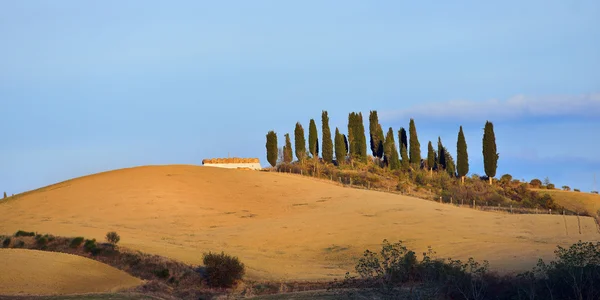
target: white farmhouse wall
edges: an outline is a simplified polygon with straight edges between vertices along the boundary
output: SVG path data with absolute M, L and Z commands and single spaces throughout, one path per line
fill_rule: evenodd
M 205 166 L 234 169 L 241 168 L 248 168 L 256 170 L 261 170 L 262 168 L 260 164 L 261 163 L 229 163 L 217 164 L 205 163 L 204 166 Z

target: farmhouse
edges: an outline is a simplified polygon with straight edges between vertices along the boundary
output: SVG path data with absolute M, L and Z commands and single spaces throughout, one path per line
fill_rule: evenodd
M 262 168 L 260 162 L 258 158 L 214 158 L 210 159 L 203 159 L 202 162 L 203 166 L 207 166 L 224 168 L 237 169 L 242 169 L 261 170 Z

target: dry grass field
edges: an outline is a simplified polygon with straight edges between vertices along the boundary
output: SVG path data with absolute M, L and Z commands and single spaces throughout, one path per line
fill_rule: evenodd
M 68 254 L 32 250 L 12 249 L 0 249 L 0 260 L 2 267 L 0 273 L 0 295 L 21 295 L 25 294 L 36 295 L 66 294 L 107 292 L 130 288 L 139 285 L 142 281 L 124 272 L 90 259 Z
M 596 215 L 600 207 L 600 195 L 583 192 L 579 192 L 558 190 L 536 189 L 540 193 L 546 193 L 551 195 L 557 204 L 565 207 L 570 210 L 582 212 L 586 212 L 591 215 Z
M 247 265 L 247 277 L 254 279 L 322 280 L 340 277 L 352 270 L 357 258 L 367 249 L 378 250 L 383 239 L 393 241 L 402 240 L 419 253 L 432 246 L 439 256 L 465 259 L 471 256 L 478 260 L 489 260 L 492 269 L 503 271 L 518 271 L 528 269 L 540 258 L 552 259 L 557 245 L 569 245 L 580 239 L 591 241 L 600 240 L 594 221 L 590 218 L 581 218 L 582 235 L 578 233 L 578 221 L 576 216 L 516 215 L 485 212 L 387 193 L 347 188 L 296 175 L 181 165 L 128 168 L 79 178 L 44 188 L 0 202 L 0 233 L 13 233 L 19 229 L 65 236 L 82 236 L 102 240 L 108 230 L 120 233 L 122 246 L 170 257 L 192 264 L 200 264 L 204 251 L 222 251 L 237 256 Z

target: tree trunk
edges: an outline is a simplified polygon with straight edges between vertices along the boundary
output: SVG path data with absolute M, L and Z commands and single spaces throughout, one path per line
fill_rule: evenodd
M 461 176 L 461 184 L 464 185 L 465 181 L 465 176 Z
M 493 179 L 490 175 L 489 180 L 489 184 L 492 185 L 492 181 Z

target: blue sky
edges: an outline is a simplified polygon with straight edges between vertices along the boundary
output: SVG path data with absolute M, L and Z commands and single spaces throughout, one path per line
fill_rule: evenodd
M 482 128 L 487 118 L 495 124 L 500 159 L 498 174 L 509 173 L 518 178 L 548 177 L 559 186 L 565 184 L 587 191 L 593 189 L 593 173 L 600 175 L 599 141 L 600 111 L 600 1 L 554 1 L 304 1 L 295 3 L 280 1 L 37 1 L 0 1 L 0 138 L 0 190 L 16 193 L 90 173 L 131 166 L 151 164 L 200 164 L 203 158 L 228 156 L 258 157 L 266 164 L 264 145 L 266 131 L 273 129 L 280 135 L 292 131 L 296 120 L 307 125 L 310 118 L 319 119 L 321 110 L 329 110 L 332 128 L 345 128 L 348 112 L 379 110 L 382 126 L 396 130 L 414 116 L 422 146 L 439 136 L 454 154 L 458 127 L 463 124 L 469 147 L 472 173 L 482 174 L 481 151 Z

